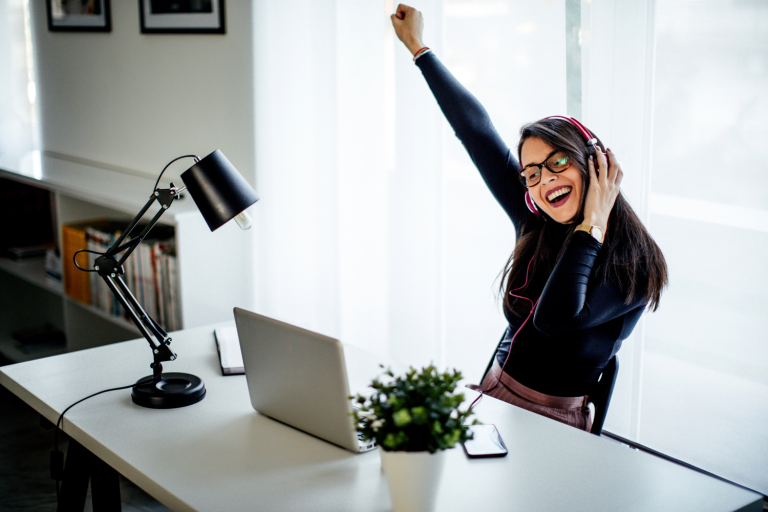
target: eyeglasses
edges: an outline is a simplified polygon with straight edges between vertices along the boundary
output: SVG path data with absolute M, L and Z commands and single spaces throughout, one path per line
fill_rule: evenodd
M 542 167 L 545 167 L 553 173 L 559 173 L 564 171 L 570 166 L 571 158 L 562 151 L 554 150 L 547 158 L 544 162 L 537 164 L 530 164 L 521 170 L 518 176 L 523 185 L 529 188 L 534 186 L 539 183 L 541 179 Z

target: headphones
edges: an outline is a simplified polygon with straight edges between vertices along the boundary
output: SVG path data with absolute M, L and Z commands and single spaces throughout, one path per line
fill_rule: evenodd
M 599 149 L 597 145 L 597 138 L 580 122 L 576 119 L 571 117 L 557 116 L 550 116 L 543 119 L 561 119 L 569 122 L 576 127 L 586 140 L 586 148 L 588 155 L 589 155 L 596 159 L 596 153 Z M 542 216 L 542 212 L 531 197 L 528 189 L 526 187 L 525 198 L 525 203 L 529 210 L 536 216 Z

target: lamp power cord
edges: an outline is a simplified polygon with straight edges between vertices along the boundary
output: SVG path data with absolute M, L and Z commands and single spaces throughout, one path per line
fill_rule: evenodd
M 107 392 L 127 389 L 135 387 L 136 383 L 131 385 L 107 389 L 97 392 L 79 400 L 65 408 L 59 417 L 56 426 L 54 436 L 54 449 L 50 455 L 50 470 L 51 478 L 56 481 L 56 492 L 57 502 L 59 501 L 60 483 L 63 477 L 64 469 L 64 454 L 59 450 L 58 437 L 60 427 L 63 432 L 63 420 L 64 416 L 71 408 L 88 399 Z

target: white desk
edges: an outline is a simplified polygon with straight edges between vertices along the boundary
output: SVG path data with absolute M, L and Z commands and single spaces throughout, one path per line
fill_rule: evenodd
M 390 501 L 377 450 L 358 456 L 264 417 L 251 408 L 244 376 L 221 377 L 211 326 L 173 333 L 173 347 L 180 359 L 165 366 L 166 370 L 194 373 L 204 379 L 208 390 L 205 400 L 190 407 L 170 410 L 145 409 L 132 404 L 129 390 L 105 393 L 77 405 L 65 416 L 65 432 L 172 510 L 389 511 Z M 468 460 L 460 447 L 449 452 L 440 488 L 437 511 L 468 511 L 501 505 L 501 510 L 538 511 L 566 510 L 573 511 L 762 511 L 762 496 L 725 483 L 486 397 L 476 408 L 480 421 L 496 424 L 510 452 L 502 459 Z M 141 339 L 0 368 L 0 382 L 53 423 L 63 409 L 80 398 L 106 388 L 130 384 L 149 372 L 150 354 L 147 342 Z M 366 360 L 360 352 L 349 351 L 347 361 Z M 355 369 L 350 369 L 350 380 L 360 378 Z

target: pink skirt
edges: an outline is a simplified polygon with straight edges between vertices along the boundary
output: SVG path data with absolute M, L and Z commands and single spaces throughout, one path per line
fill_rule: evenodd
M 561 397 L 544 394 L 527 387 L 520 383 L 503 371 L 496 360 L 494 364 L 479 387 L 485 394 L 530 411 L 585 431 L 590 431 L 592 424 L 592 417 L 590 409 L 587 405 L 588 396 L 574 397 Z

